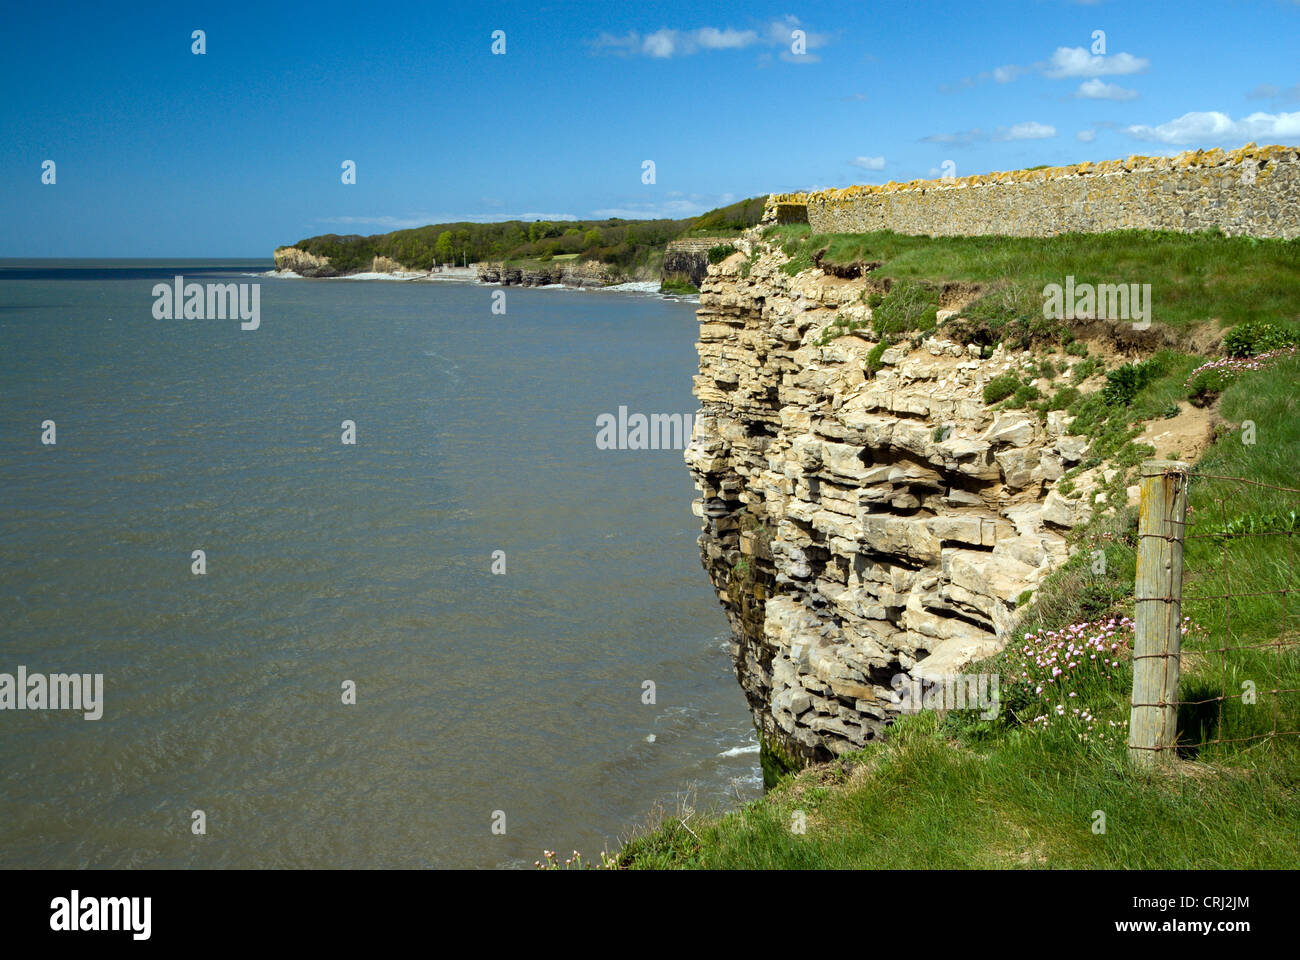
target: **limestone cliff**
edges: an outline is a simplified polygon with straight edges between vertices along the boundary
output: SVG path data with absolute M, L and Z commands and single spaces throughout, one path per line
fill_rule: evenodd
M 760 735 L 765 769 L 824 760 L 875 739 L 899 709 L 896 674 L 943 676 L 1002 648 L 1014 623 L 1017 601 L 1067 558 L 1067 532 L 1089 514 L 1096 468 L 1078 476 L 1068 497 L 1053 488 L 1066 469 L 1085 459 L 1087 438 L 1066 435 L 1067 414 L 990 410 L 981 399 L 987 380 L 1030 359 L 996 350 L 991 357 L 943 337 L 943 325 L 916 350 L 906 343 L 884 350 L 881 370 L 870 376 L 871 341 L 852 334 L 818 345 L 833 317 L 869 319 L 865 276 L 835 277 L 816 268 L 790 277 L 780 269 L 786 256 L 752 232 L 736 242 L 739 252 L 709 270 L 700 297 L 700 371 L 693 388 L 702 405 L 685 458 L 701 495 L 694 507 L 705 523 L 699 542 L 703 561 L 733 628 L 732 659 Z M 952 291 L 940 320 L 959 312 L 962 291 Z
M 629 277 L 618 267 L 592 260 L 570 260 L 525 267 L 493 262 L 475 263 L 474 267 L 480 282 L 510 286 L 543 286 L 559 284 L 574 287 L 602 287 L 627 281 Z M 652 275 L 648 273 L 643 276 L 638 272 L 634 279 L 650 279 Z
M 698 237 L 671 241 L 665 247 L 663 266 L 663 279 L 665 283 L 672 282 L 687 283 L 698 288 L 706 276 L 709 264 L 708 251 L 714 247 L 731 243 L 732 237 Z
M 288 246 L 275 249 L 274 254 L 275 270 L 291 271 L 305 277 L 332 277 L 338 275 L 338 271 L 332 267 L 328 257 L 319 257 L 293 246 Z

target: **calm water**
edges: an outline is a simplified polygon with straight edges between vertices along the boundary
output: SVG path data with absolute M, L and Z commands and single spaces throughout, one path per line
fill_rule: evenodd
M 273 279 L 248 275 L 269 263 L 0 263 L 0 671 L 104 673 L 104 719 L 89 722 L 74 712 L 0 711 L 0 867 L 529 867 L 544 848 L 594 855 L 693 781 L 702 806 L 761 792 L 752 728 L 726 654 L 726 623 L 698 563 L 692 487 L 679 451 L 601 451 L 594 446 L 600 412 L 693 413 L 695 307 L 632 294 L 510 289 L 505 317 L 491 314 L 491 288 L 469 285 Z M 245 333 L 231 320 L 154 320 L 152 286 L 179 273 L 198 281 L 261 282 L 261 329 Z M 207 551 L 207 576 L 191 574 L 191 550 Z M 57 446 L 40 444 L 42 420 L 57 422 Z M 339 443 L 342 420 L 357 422 L 357 445 Z M 207 836 L 191 834 L 191 811 L 206 812 Z M 507 575 L 491 574 L 493 550 L 506 551 Z M 343 681 L 356 681 L 357 705 L 341 703 Z M 656 682 L 657 704 L 641 703 L 643 680 Z M 490 831 L 496 810 L 506 813 L 505 836 Z

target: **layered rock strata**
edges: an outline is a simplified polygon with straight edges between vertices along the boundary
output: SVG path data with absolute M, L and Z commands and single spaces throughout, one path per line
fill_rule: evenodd
M 675 281 L 689 284 L 698 288 L 706 276 L 709 264 L 708 251 L 714 247 L 731 243 L 733 238 L 725 237 L 703 237 L 670 241 L 666 246 L 664 256 L 662 274 L 664 283 Z
M 1018 601 L 1068 556 L 1066 534 L 1090 514 L 1090 472 L 1079 475 L 1069 497 L 1053 488 L 1065 471 L 1086 458 L 1087 438 L 1068 435 L 1065 412 L 992 411 L 982 400 L 984 384 L 1009 369 L 1027 367 L 1030 358 L 997 351 L 983 360 L 978 349 L 944 339 L 942 326 L 916 349 L 906 343 L 884 350 L 879 371 L 870 376 L 867 358 L 874 341 L 852 334 L 818 345 L 831 320 L 868 321 L 864 277 L 841 279 L 814 269 L 790 277 L 780 269 L 786 257 L 753 232 L 736 242 L 740 252 L 710 269 L 700 297 L 700 370 L 693 389 L 702 404 L 685 458 L 700 493 L 694 508 L 705 524 L 699 540 L 702 560 L 733 627 L 732 659 L 759 733 L 765 769 L 792 768 L 856 749 L 878 736 L 900 710 L 899 677 L 949 675 L 1003 647 L 1014 624 Z
M 320 257 L 293 246 L 288 246 L 275 249 L 274 254 L 275 270 L 292 271 L 303 277 L 333 277 L 339 275 L 337 270 L 332 266 L 328 257 Z
M 479 282 L 509 286 L 538 286 L 561 285 L 576 287 L 601 287 L 621 282 L 626 279 L 618 268 L 597 261 L 585 260 L 574 260 L 527 267 L 516 266 L 497 262 L 483 262 L 474 264 Z

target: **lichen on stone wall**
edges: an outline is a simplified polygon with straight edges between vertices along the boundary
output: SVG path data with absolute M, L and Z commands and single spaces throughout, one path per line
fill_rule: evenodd
M 886 229 L 905 234 L 1046 236 L 1066 232 L 1101 232 L 1126 228 L 1192 232 L 1216 227 L 1229 234 L 1289 238 L 1300 236 L 1300 148 L 1278 145 L 1259 147 L 1252 143 L 1236 150 L 1187 151 L 1174 157 L 1132 156 L 1126 159 L 950 178 L 866 185 L 806 193 L 771 195 L 764 221 L 778 223 L 776 211 L 805 207 L 807 220 L 815 232 L 864 232 Z

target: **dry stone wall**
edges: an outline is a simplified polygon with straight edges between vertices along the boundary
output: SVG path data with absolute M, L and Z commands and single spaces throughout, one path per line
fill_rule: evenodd
M 1124 160 L 938 180 L 925 180 L 769 197 L 765 222 L 798 222 L 801 205 L 814 232 L 863 232 L 887 229 L 903 234 L 1048 236 L 1060 233 L 1142 229 L 1192 232 L 1217 227 L 1227 234 L 1291 239 L 1300 236 L 1300 147 L 1249 145 L 1238 150 L 1191 151 L 1171 158 L 1134 156 Z

